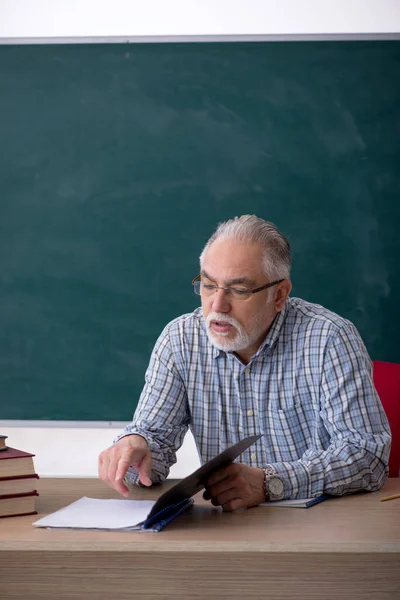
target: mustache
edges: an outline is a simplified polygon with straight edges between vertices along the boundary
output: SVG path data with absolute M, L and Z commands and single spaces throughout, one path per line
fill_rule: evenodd
M 240 329 L 240 325 L 237 321 L 237 320 L 232 317 L 228 315 L 221 314 L 216 312 L 210 312 L 206 319 L 207 327 L 210 328 L 212 321 L 216 321 L 228 323 L 233 326 L 237 329 Z

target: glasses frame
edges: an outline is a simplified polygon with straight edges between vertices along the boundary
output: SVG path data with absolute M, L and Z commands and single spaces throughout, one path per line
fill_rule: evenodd
M 254 294 L 278 284 L 284 281 L 286 279 L 282 278 L 284 279 L 277 280 L 260 287 L 252 289 L 247 289 L 246 291 L 250 294 Z M 223 287 L 225 286 L 213 286 L 215 287 L 215 291 L 219 289 L 221 289 L 229 293 L 229 292 L 233 286 Z M 192 281 L 192 285 L 194 286 L 197 281 L 201 281 L 201 274 L 198 274 Z M 247 298 L 243 298 L 244 301 Z

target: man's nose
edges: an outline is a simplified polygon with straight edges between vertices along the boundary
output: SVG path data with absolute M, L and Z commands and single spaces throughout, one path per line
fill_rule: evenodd
M 213 300 L 212 308 L 214 312 L 225 312 L 223 313 L 229 312 L 230 308 L 231 308 L 230 299 L 229 293 L 228 293 L 223 289 L 220 288 L 216 290 Z

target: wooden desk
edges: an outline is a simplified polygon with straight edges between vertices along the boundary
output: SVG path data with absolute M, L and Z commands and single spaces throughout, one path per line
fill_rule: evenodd
M 400 591 L 400 499 L 379 503 L 381 497 L 400 491 L 400 479 L 389 480 L 384 489 L 376 493 L 355 495 L 328 501 L 308 509 L 258 507 L 239 513 L 224 513 L 205 502 L 197 495 L 195 508 L 185 514 L 160 533 L 54 530 L 36 529 L 30 524 L 37 518 L 66 505 L 84 495 L 102 498 L 118 497 L 97 479 L 41 479 L 39 483 L 38 516 L 0 519 L 0 599 L 46 600 L 79 599 L 97 600 L 154 599 L 235 599 L 258 600 L 265 598 L 321 600 L 347 599 L 396 600 Z M 149 489 L 136 488 L 132 497 L 139 499 L 156 499 L 163 488 Z

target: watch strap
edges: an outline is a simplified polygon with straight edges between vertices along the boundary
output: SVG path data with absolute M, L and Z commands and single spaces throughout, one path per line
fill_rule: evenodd
M 272 465 L 268 464 L 261 469 L 264 473 L 264 489 L 265 497 L 267 501 L 272 501 L 281 500 L 283 497 L 283 482 Z M 282 493 L 275 495 L 271 493 L 270 486 L 270 480 L 278 480 L 282 487 Z

